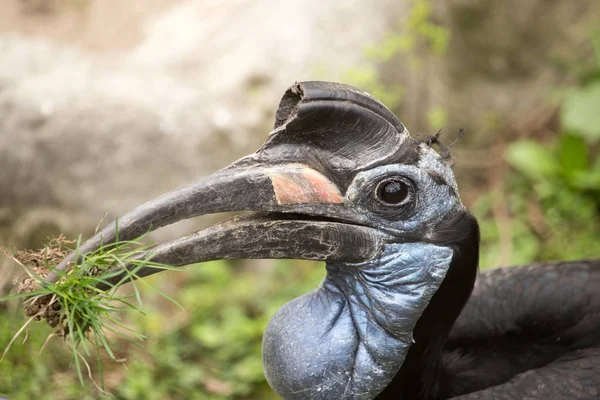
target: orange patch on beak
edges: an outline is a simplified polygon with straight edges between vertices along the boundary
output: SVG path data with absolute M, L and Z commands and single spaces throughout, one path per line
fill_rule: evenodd
M 319 172 L 305 166 L 299 165 L 297 169 L 290 170 L 285 172 L 276 172 L 274 171 L 270 174 L 277 202 L 281 205 L 287 205 L 311 203 L 343 203 L 343 198 L 335 185 Z

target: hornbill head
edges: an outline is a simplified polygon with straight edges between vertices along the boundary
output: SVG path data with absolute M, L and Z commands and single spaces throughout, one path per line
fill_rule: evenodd
M 216 259 L 263 258 L 288 258 L 326 261 L 327 277 L 318 289 L 288 303 L 274 315 L 264 335 L 263 356 L 266 377 L 273 389 L 285 399 L 371 399 L 382 391 L 398 373 L 413 343 L 415 327 L 450 271 L 466 263 L 476 269 L 477 257 L 465 259 L 465 247 L 476 247 L 477 225 L 461 202 L 452 169 L 430 146 L 412 139 L 402 123 L 384 106 L 370 95 L 347 85 L 324 82 L 302 82 L 294 85 L 285 92 L 276 114 L 274 129 L 258 151 L 195 183 L 166 194 L 131 211 L 118 220 L 118 239 L 130 239 L 179 220 L 205 214 L 232 211 L 246 211 L 242 215 L 188 236 L 158 245 L 153 250 L 153 261 L 174 265 L 182 265 Z M 114 222 L 80 247 L 79 254 L 96 249 L 100 244 L 115 241 L 117 229 Z M 57 267 L 62 270 L 75 256 L 70 256 Z

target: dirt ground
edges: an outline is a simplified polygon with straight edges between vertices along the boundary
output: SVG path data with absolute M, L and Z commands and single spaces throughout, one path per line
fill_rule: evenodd
M 0 34 L 11 32 L 33 37 L 41 37 L 95 51 L 104 51 L 125 50 L 135 47 L 143 37 L 145 23 L 157 15 L 181 3 L 182 0 L 17 0 L 0 0 Z

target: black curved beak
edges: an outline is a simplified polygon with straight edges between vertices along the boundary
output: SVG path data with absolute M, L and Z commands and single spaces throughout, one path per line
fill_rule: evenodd
M 250 212 L 190 235 L 157 246 L 152 249 L 151 261 L 177 266 L 218 259 L 265 258 L 282 258 L 358 262 L 372 259 L 380 252 L 382 237 L 377 230 L 353 222 L 348 209 L 344 205 L 344 198 L 339 188 L 322 174 L 307 165 L 294 163 L 271 164 L 247 157 L 222 170 L 195 183 L 173 191 L 132 210 L 104 229 L 79 247 L 78 254 L 85 254 L 118 240 L 132 240 L 148 232 L 184 219 L 207 214 L 235 211 L 246 211 Z M 55 282 L 60 274 L 68 270 L 76 255 L 70 253 L 45 280 Z M 161 271 L 156 269 L 148 269 L 137 273 L 142 276 Z

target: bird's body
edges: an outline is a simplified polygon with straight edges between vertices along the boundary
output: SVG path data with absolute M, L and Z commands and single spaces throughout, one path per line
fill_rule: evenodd
M 123 241 L 185 218 L 224 211 L 245 211 L 243 215 L 188 236 L 158 245 L 143 257 L 176 266 L 215 259 L 238 258 L 294 258 L 326 261 L 327 276 L 321 287 L 284 305 L 272 318 L 263 338 L 263 360 L 266 377 L 272 388 L 285 400 L 458 399 L 581 399 L 600 398 L 600 260 L 550 264 L 485 271 L 478 276 L 479 224 L 462 204 L 451 166 L 431 148 L 431 144 L 415 141 L 394 114 L 370 95 L 347 85 L 325 82 L 303 82 L 286 90 L 276 114 L 274 127 L 261 149 L 210 176 L 140 206 L 119 219 L 118 236 Z M 78 248 L 82 255 L 117 239 L 116 224 L 112 224 Z M 76 255 L 69 256 L 56 269 L 65 270 Z M 141 277 L 157 270 L 135 271 Z M 56 273 L 46 279 L 57 279 Z
M 425 343 L 410 350 L 405 363 L 391 385 L 377 399 L 600 399 L 600 260 L 578 261 L 543 263 L 486 270 L 478 275 L 472 295 L 453 326 L 442 348 L 432 358 L 423 355 L 432 345 Z M 435 330 L 435 326 L 423 329 Z

